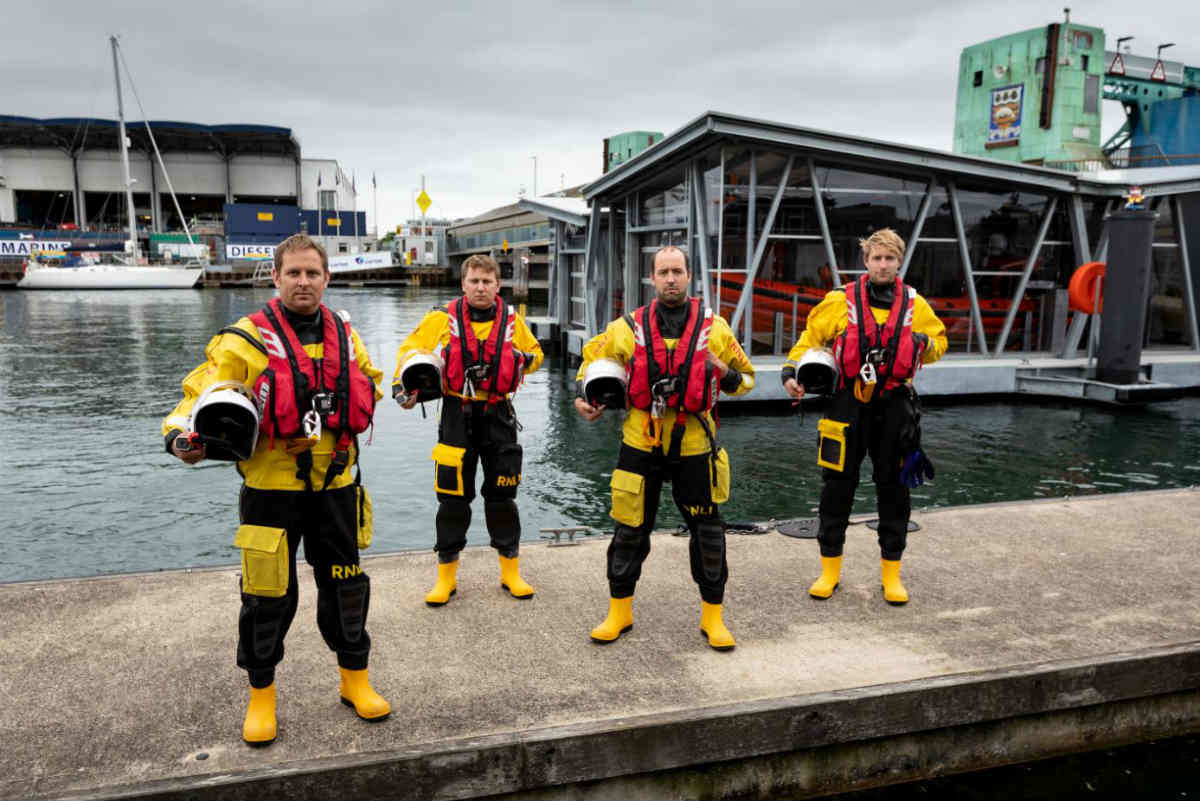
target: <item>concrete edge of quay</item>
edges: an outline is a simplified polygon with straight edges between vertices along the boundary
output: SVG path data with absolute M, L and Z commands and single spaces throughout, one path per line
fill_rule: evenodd
M 475 798 L 512 795 L 553 798 L 804 796 L 841 792 L 1009 764 L 1200 730 L 1200 640 L 1163 647 L 872 686 L 429 743 L 415 748 L 299 762 L 278 767 L 109 787 L 72 798 L 233 799 L 251 797 L 328 798 Z

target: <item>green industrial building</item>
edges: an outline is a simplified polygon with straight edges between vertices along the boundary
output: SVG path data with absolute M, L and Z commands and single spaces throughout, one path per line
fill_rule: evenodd
M 954 139 L 954 152 L 1033 164 L 1101 158 L 1101 101 L 1105 70 L 1105 34 L 1101 28 L 1063 22 L 1011 34 L 965 48 L 960 56 Z

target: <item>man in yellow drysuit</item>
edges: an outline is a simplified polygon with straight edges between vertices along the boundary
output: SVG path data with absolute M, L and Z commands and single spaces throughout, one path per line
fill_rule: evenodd
M 237 468 L 244 481 L 240 499 L 240 526 L 234 543 L 242 549 L 242 589 L 237 662 L 249 674 L 250 698 L 243 726 L 243 740 L 252 745 L 269 745 L 276 737 L 275 667 L 284 655 L 284 640 L 297 608 L 298 594 L 295 552 L 302 541 L 317 584 L 317 625 L 327 645 L 338 655 L 341 700 L 366 721 L 386 719 L 391 706 L 371 688 L 366 671 L 371 642 L 366 626 L 370 592 L 369 579 L 359 564 L 359 547 L 367 545 L 369 502 L 358 476 L 352 475 L 358 456 L 357 435 L 371 424 L 381 373 L 372 364 L 356 330 L 321 303 L 330 276 L 325 248 L 308 236 L 297 233 L 275 248 L 273 278 L 279 294 L 262 309 L 221 330 L 206 346 L 207 360 L 183 379 L 184 398 L 161 424 L 168 451 L 190 465 L 207 457 L 218 445 L 190 427 L 216 387 L 246 388 L 254 398 L 261 421 Z
M 651 303 L 609 323 L 605 331 L 586 343 L 578 378 L 584 381 L 593 362 L 606 358 L 626 367 L 628 402 L 618 463 L 612 475 L 612 516 L 617 523 L 606 561 L 611 601 L 606 619 L 590 633 L 594 643 L 610 643 L 633 627 L 632 602 L 642 563 L 648 554 L 663 482 L 670 481 L 674 500 L 690 530 L 690 568 L 702 598 L 701 629 L 713 649 L 730 650 L 737 644 L 722 619 L 723 593 L 728 576 L 724 525 L 718 507 L 729 498 L 730 472 L 727 454 L 716 445 L 716 427 L 711 412 L 719 391 L 741 395 L 753 388 L 755 370 L 725 321 L 689 294 L 691 275 L 684 251 L 669 245 L 655 253 L 651 279 L 657 296 Z M 605 410 L 578 396 L 574 402 L 579 415 L 591 422 Z

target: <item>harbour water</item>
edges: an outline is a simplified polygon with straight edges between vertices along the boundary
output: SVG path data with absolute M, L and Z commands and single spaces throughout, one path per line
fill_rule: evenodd
M 159 423 L 179 398 L 181 377 L 203 360 L 204 346 L 215 331 L 265 303 L 273 289 L 227 289 L 186 292 L 4 292 L 0 297 L 0 498 L 2 512 L 0 582 L 234 563 L 237 475 L 229 464 L 182 465 L 164 452 Z M 1200 397 L 1138 409 L 1121 409 L 1022 402 L 955 404 L 927 408 L 923 425 L 927 450 L 938 467 L 937 481 L 914 492 L 914 508 L 1195 485 L 1200 481 Z M 585 525 L 608 531 L 608 484 L 618 448 L 619 416 L 611 413 L 592 425 L 580 420 L 571 407 L 574 371 L 553 362 L 530 378 L 515 400 L 526 456 L 519 502 L 525 539 L 536 539 L 544 526 Z M 804 415 L 724 415 L 719 435 L 733 462 L 734 489 L 725 518 L 736 521 L 814 516 L 820 488 L 819 472 L 813 461 L 817 412 Z M 376 527 L 374 552 L 432 548 L 435 503 L 429 454 L 435 442 L 437 404 L 407 413 L 385 399 L 363 457 L 363 475 L 375 501 Z M 430 308 L 454 297 L 449 288 L 330 289 L 326 299 L 331 308 L 347 309 L 389 385 L 398 344 Z M 866 469 L 855 511 L 871 512 L 874 497 Z M 480 511 L 468 534 L 471 544 L 488 542 Z M 672 526 L 680 520 L 665 496 L 658 525 Z

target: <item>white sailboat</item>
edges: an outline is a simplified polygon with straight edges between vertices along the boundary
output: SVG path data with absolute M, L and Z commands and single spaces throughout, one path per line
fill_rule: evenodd
M 111 263 L 67 266 L 41 260 L 36 253 L 30 256 L 23 276 L 16 285 L 21 289 L 191 289 L 203 273 L 204 264 L 196 260 L 177 266 L 139 264 L 136 223 L 129 163 L 118 55 L 118 39 L 113 35 L 110 39 L 112 49 L 119 124 L 119 141 L 129 225 L 129 237 L 125 245 L 124 257 L 114 257 Z M 181 221 L 183 216 L 152 133 L 146 128 Z M 190 243 L 195 244 L 184 220 L 183 224 Z

